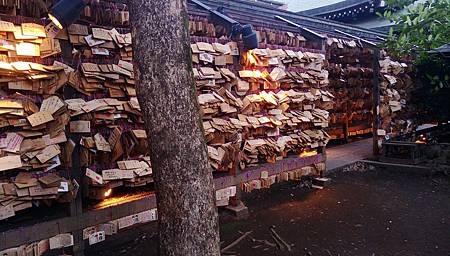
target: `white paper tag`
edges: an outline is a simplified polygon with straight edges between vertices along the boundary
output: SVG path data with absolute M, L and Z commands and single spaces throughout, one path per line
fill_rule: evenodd
M 153 221 L 157 220 L 157 208 L 149 210 L 148 211 L 142 212 L 138 214 L 139 220 L 140 223 L 144 223 Z
M 61 182 L 60 185 L 59 189 L 58 187 L 58 192 L 68 192 L 69 190 L 69 186 L 68 182 Z
M 99 243 L 103 241 L 105 241 L 106 238 L 105 231 L 102 231 L 94 233 L 89 236 L 89 245 L 91 245 Z
M 0 204 L 0 220 L 6 219 L 11 217 L 15 216 L 15 213 L 12 205 L 5 206 L 1 206 Z
M 131 216 L 127 216 L 117 220 L 118 222 L 118 227 L 119 229 L 123 229 L 129 227 L 133 225 L 133 218 L 132 220 Z
M 221 201 L 225 199 L 227 199 L 227 200 L 231 197 L 235 196 L 236 194 L 236 186 L 232 186 L 227 188 L 219 190 L 216 191 L 216 201 Z
M 94 234 L 100 230 L 96 227 L 98 226 L 92 226 L 94 227 L 89 227 L 84 229 L 83 232 L 83 240 L 85 240 L 89 239 L 89 237 L 93 234 Z
M 216 201 L 216 205 L 217 207 L 228 206 L 229 204 L 229 198 L 224 198 L 220 200 L 218 200 Z
M 60 234 L 49 239 L 50 248 L 51 250 L 65 247 L 69 247 L 74 245 L 74 242 L 72 234 L 67 233 L 65 234 Z
M 104 224 L 100 224 L 98 227 L 98 231 L 104 231 L 106 235 L 112 235 L 117 234 L 118 230 L 118 226 L 117 221 L 113 221 L 113 222 L 106 223 Z
M 60 29 L 52 22 L 48 24 L 45 28 L 47 35 L 50 38 L 55 38 L 56 36 L 60 31 Z

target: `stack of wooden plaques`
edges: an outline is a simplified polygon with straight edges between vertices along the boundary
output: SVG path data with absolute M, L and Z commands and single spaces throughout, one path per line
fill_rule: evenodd
M 68 176 L 63 176 L 60 172 L 68 165 L 74 146 L 66 136 L 66 127 L 70 119 L 69 111 L 63 99 L 56 95 L 47 95 L 49 88 L 61 87 L 58 83 L 66 78 L 64 69 L 57 65 L 51 66 L 46 66 L 34 63 L 21 62 L 19 71 L 14 63 L 8 65 L 8 73 L 3 75 L 7 81 L 6 97 L 0 100 L 0 121 L 2 129 L 0 141 L 0 220 L 14 216 L 15 212 L 33 207 L 33 202 L 37 205 L 43 202 L 49 204 L 55 201 L 68 202 L 75 198 L 79 185 Z M 12 86 L 13 80 L 27 82 L 30 76 L 41 76 L 50 77 L 47 82 L 48 87 L 36 82 L 29 88 L 25 86 L 21 87 Z
M 150 166 L 148 154 L 149 152 L 146 133 L 143 129 L 143 123 L 141 111 L 136 95 L 134 72 L 132 61 L 132 42 L 130 32 L 119 33 L 117 28 L 91 27 L 79 24 L 74 24 L 59 32 L 56 37 L 62 42 L 71 46 L 74 58 L 81 54 L 82 58 L 76 69 L 69 70 L 67 84 L 76 91 L 65 100 L 70 115 L 69 130 L 71 134 L 77 137 L 77 142 L 81 147 L 79 159 L 80 164 L 86 171 L 86 181 L 90 188 L 84 194 L 91 196 L 97 191 L 125 186 L 130 187 L 143 186 L 152 182 L 151 168 L 121 168 L 119 163 L 129 161 L 146 162 Z M 96 199 L 103 199 L 104 197 L 92 196 Z M 115 176 L 111 178 L 112 169 Z
M 37 63 L 20 61 L 22 62 L 13 62 L 9 63 L 5 62 L 0 62 L 0 77 L 1 81 L 9 90 L 24 93 L 38 94 L 41 95 L 43 94 L 48 95 L 54 94 L 58 90 L 63 87 L 68 80 L 68 70 L 62 63 L 56 62 L 51 66 L 48 66 Z
M 52 65 L 45 65 L 36 62 L 52 56 L 59 55 L 61 51 L 59 40 L 48 36 L 43 25 L 34 23 L 27 23 L 15 24 L 1 20 L 0 25 L 0 74 L 2 99 L 0 101 L 0 125 L 2 129 L 0 137 L 0 221 L 13 216 L 19 211 L 44 204 L 49 205 L 55 202 L 63 203 L 72 201 L 76 196 L 79 186 L 67 171 L 71 164 L 71 155 L 75 146 L 74 142 L 69 139 L 66 128 L 70 120 L 70 112 L 64 100 L 61 90 L 69 80 L 74 69 L 58 61 L 54 61 Z
M 107 92 L 111 98 L 135 97 L 136 95 L 135 84 L 132 64 L 128 62 L 120 60 L 117 64 L 102 64 L 98 65 L 94 63 L 81 63 L 81 75 L 77 72 L 74 73 L 69 81 L 72 86 L 78 91 L 86 95 L 90 95 L 96 92 Z
M 240 167 L 253 166 L 265 162 L 273 162 L 281 159 L 292 153 L 300 155 L 302 152 L 314 150 L 327 144 L 329 137 L 322 129 L 328 126 L 329 114 L 327 110 L 333 107 L 334 95 L 326 90 L 328 83 L 328 72 L 323 69 L 325 58 L 323 54 L 306 51 L 275 49 L 257 49 L 242 53 L 239 70 L 236 55 L 237 49 L 233 43 L 226 44 L 198 42 L 191 45 L 195 67 L 194 72 L 207 141 L 210 160 L 215 171 L 229 171 L 239 163 Z
M 280 30 L 261 27 L 254 27 L 255 31 L 258 37 L 260 44 L 273 45 L 296 47 L 305 47 L 306 43 L 306 39 L 298 33 L 280 31 Z M 213 38 L 219 38 L 223 36 L 227 36 L 230 34 L 228 28 L 225 27 L 218 24 L 212 24 L 206 19 L 193 16 L 190 16 L 189 25 L 189 32 L 191 36 L 195 36 Z
M 78 24 L 74 24 L 69 26 L 67 30 L 63 30 L 55 37 L 61 40 L 68 40 L 74 46 L 86 46 L 83 50 L 83 55 L 86 57 L 101 56 L 109 56 L 118 49 L 120 49 L 120 55 L 122 60 L 131 60 L 132 56 L 131 39 L 131 33 L 120 34 L 115 28 L 111 29 L 107 29 L 96 27 L 89 28 L 88 26 Z
M 301 35 L 297 33 L 279 31 L 279 30 L 263 28 L 256 27 L 255 30 L 256 29 L 260 43 L 274 45 L 278 45 L 294 47 L 305 47 L 306 41 L 306 39 Z
M 123 27 L 129 25 L 129 12 L 126 4 L 117 2 L 105 1 L 86 1 L 86 7 L 82 10 L 80 19 L 86 22 L 99 25 Z M 41 19 L 48 15 L 48 7 L 52 6 L 58 2 L 58 0 L 41 0 L 37 2 L 34 0 L 22 0 L 18 1 L 0 1 L 0 11 L 3 15 L 2 20 L 6 16 L 21 17 Z
M 305 51 L 261 49 L 256 49 L 244 55 L 243 69 L 239 73 L 239 77 L 245 82 L 249 83 L 249 90 L 243 100 L 244 106 L 241 114 L 247 116 L 247 122 L 251 125 L 242 136 L 245 140 L 241 166 L 249 165 L 254 166 L 262 161 L 272 162 L 282 159 L 290 153 L 299 155 L 304 151 L 314 150 L 328 143 L 328 135 L 320 129 L 328 127 L 328 112 L 323 107 L 333 100 L 334 96 L 326 90 L 328 83 L 328 72 L 322 69 L 325 60 L 324 55 Z
M 33 23 L 23 23 L 19 25 L 16 25 L 10 22 L 4 21 L 0 21 L 0 58 L 3 62 L 9 58 L 24 57 L 34 57 L 49 56 L 59 54 L 61 50 L 58 40 L 55 40 L 47 37 L 44 25 Z
M 137 160 L 118 161 L 117 164 L 118 168 L 105 170 L 102 170 L 100 175 L 94 172 L 88 168 L 86 174 L 92 180 L 92 184 L 95 185 L 107 186 L 112 189 L 116 187 L 125 186 L 133 187 L 144 186 L 154 181 L 151 176 L 152 170 L 149 162 L 149 158 L 146 158 L 141 161 Z
M 290 171 L 286 171 L 275 175 L 269 175 L 267 171 L 261 171 L 261 178 L 257 179 L 247 182 L 241 183 L 241 189 L 246 192 L 252 192 L 253 190 L 257 190 L 266 188 L 270 188 L 273 184 L 280 182 L 287 181 L 297 181 L 302 179 L 302 177 L 309 176 L 313 176 L 319 175 L 324 172 L 326 168 L 325 163 L 319 163 L 314 165 L 301 168 Z
M 327 130 L 334 139 L 340 139 L 349 136 L 359 135 L 371 133 L 372 122 L 373 118 L 372 113 L 372 83 L 373 73 L 372 66 L 373 54 L 371 50 L 363 47 L 358 43 L 352 40 L 346 40 L 331 38 L 328 41 L 328 51 L 329 63 L 327 68 L 330 73 L 330 90 L 336 97 L 335 106 L 331 109 L 330 118 L 330 126 Z
M 152 182 L 147 135 L 143 128 L 142 114 L 136 95 L 132 61 L 131 34 L 118 32 L 115 28 L 91 27 L 79 24 L 74 24 L 51 37 L 47 33 L 42 25 L 31 23 L 16 24 L 0 21 L 0 78 L 2 85 L 2 99 L 0 103 L 0 124 L 4 131 L 0 135 L 0 181 L 0 220 L 14 216 L 15 212 L 44 203 L 49 204 L 55 201 L 69 202 L 75 198 L 79 186 L 68 171 L 73 164 L 72 153 L 78 143 L 81 147 L 79 156 L 76 160 L 86 171 L 88 178 L 102 176 L 102 171 L 117 168 L 119 180 L 106 177 L 102 184 L 90 179 L 85 180 L 94 187 L 113 188 L 119 185 L 131 187 L 142 186 Z M 119 162 L 136 161 L 147 164 L 145 168 L 122 169 Z M 52 58 L 62 53 L 61 45 L 64 45 L 64 57 L 72 54 L 73 59 L 66 63 L 60 62 L 65 58 Z M 44 65 L 36 62 L 53 63 L 52 65 Z M 127 176 L 131 169 L 134 177 Z
M 404 134 L 412 131 L 413 127 L 411 119 L 411 112 L 407 103 L 410 97 L 410 92 L 412 88 L 413 84 L 411 77 L 408 75 L 409 71 L 407 64 L 392 60 L 388 57 L 387 57 L 379 61 L 381 74 L 380 83 L 381 94 L 380 99 L 380 113 L 381 121 L 378 135 L 384 139 L 387 135 L 389 139 L 402 133 Z

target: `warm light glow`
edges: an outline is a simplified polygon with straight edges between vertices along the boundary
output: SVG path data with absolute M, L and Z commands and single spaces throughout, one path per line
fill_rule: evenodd
M 262 78 L 263 76 L 262 77 L 262 72 L 258 70 L 255 70 L 254 73 L 254 78 Z
M 4 62 L 0 62 L 0 69 L 2 69 L 10 71 L 14 71 L 14 69 L 10 63 Z
M 15 48 L 14 43 L 13 43 L 9 41 L 4 39 L 0 39 L 0 47 L 2 50 L 6 50 L 15 51 Z
M 153 194 L 153 192 L 139 192 L 141 193 L 136 193 L 119 196 L 116 197 L 106 198 L 94 207 L 96 208 L 94 209 L 102 209 L 107 208 L 113 206 L 119 205 L 124 203 L 128 203 L 134 201 L 142 199 L 149 196 Z
M 244 63 L 243 63 L 247 70 L 253 69 L 251 74 L 251 75 L 247 77 L 251 77 L 257 79 L 263 79 L 268 82 L 271 83 L 270 79 L 270 73 L 266 70 L 262 71 L 254 69 L 251 67 L 258 66 L 262 66 L 260 61 L 258 57 L 254 54 L 253 50 L 249 50 L 244 56 Z
M 303 151 L 300 155 L 300 157 L 303 157 L 314 156 L 318 154 L 317 151 Z
M 49 18 L 59 29 L 63 29 L 63 27 L 61 23 L 60 23 L 58 19 L 51 14 L 48 14 Z
M 271 81 L 269 80 L 270 76 L 270 73 L 267 71 L 263 71 L 261 75 L 264 80 L 270 83 Z
M 112 193 L 112 189 L 111 188 L 107 190 L 104 194 L 105 198 L 109 197 L 109 195 L 110 197 Z
M 415 143 L 420 144 L 427 144 L 427 137 L 423 135 L 420 135 L 418 139 L 417 139 Z
M 17 44 L 16 45 L 16 49 L 17 55 L 22 56 L 32 56 L 39 57 L 40 55 L 40 48 L 38 44 L 28 43 L 19 43 Z
M 11 63 L 12 66 L 15 70 L 20 71 L 29 71 L 31 69 L 30 62 L 15 62 Z
M 245 58 L 245 65 L 247 66 L 252 65 L 256 65 L 258 64 L 258 60 L 256 56 L 254 55 L 252 50 L 249 50 L 246 55 Z

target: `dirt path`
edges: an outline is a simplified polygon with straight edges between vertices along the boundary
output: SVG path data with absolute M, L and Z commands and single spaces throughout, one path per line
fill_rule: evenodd
M 250 218 L 245 221 L 228 221 L 226 217 L 221 226 L 221 234 L 224 247 L 240 236 L 239 232 L 254 231 L 249 237 L 230 250 L 237 255 L 302 255 L 313 256 L 317 255 L 332 256 L 368 255 L 417 256 L 450 256 L 450 183 L 448 177 L 433 178 L 380 171 L 371 171 L 363 173 L 341 173 L 333 174 L 331 184 L 325 189 L 312 191 L 294 184 L 285 185 L 252 194 L 248 204 L 250 211 Z M 89 255 L 156 255 L 156 240 L 152 234 L 143 235 L 151 228 L 142 227 L 127 233 L 141 233 L 140 238 L 128 243 L 124 237 L 107 242 L 94 249 Z M 273 225 L 280 236 L 292 246 L 292 252 L 282 251 L 263 242 L 265 239 L 271 244 L 275 243 L 268 228 Z M 250 238 L 263 241 L 258 242 Z

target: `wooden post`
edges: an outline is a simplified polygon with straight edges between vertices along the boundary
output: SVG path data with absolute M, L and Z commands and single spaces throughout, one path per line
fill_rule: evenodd
M 74 201 L 71 202 L 70 207 L 70 217 L 77 217 L 77 220 L 80 219 L 83 213 L 82 204 L 82 179 L 83 173 L 81 169 L 79 158 L 80 154 L 80 145 L 77 145 L 74 149 L 72 156 L 72 178 L 75 179 L 80 186 L 78 193 Z M 85 247 L 83 237 L 83 230 L 76 230 L 72 232 L 74 240 L 73 252 L 74 256 L 84 256 L 84 251 Z M 72 139 L 75 141 L 79 141 L 81 139 L 80 136 L 74 136 Z
M 239 161 L 240 157 L 240 152 L 235 152 L 234 159 L 235 159 L 233 165 L 232 170 L 230 173 L 231 177 L 232 175 L 233 180 L 236 180 L 236 177 L 243 171 L 241 170 L 240 169 Z M 230 201 L 229 202 L 231 206 L 236 206 L 241 202 L 241 198 L 242 192 L 240 188 L 240 186 L 237 186 L 236 194 L 234 197 L 230 198 Z M 238 184 L 239 183 L 235 181 L 234 184 Z
M 349 143 L 349 110 L 348 103 L 345 103 L 345 115 L 343 127 L 344 139 L 344 141 L 346 144 Z
M 83 213 L 83 192 L 82 192 L 84 172 L 81 168 L 80 162 L 80 158 L 81 146 L 77 144 L 74 149 L 71 156 L 72 161 L 70 167 L 70 173 L 68 173 L 68 177 L 75 179 L 80 186 L 77 194 L 75 199 L 70 203 L 69 212 L 70 217 L 74 217 L 77 221 L 81 221 Z M 85 246 L 83 238 L 83 230 L 74 230 L 72 233 L 74 239 L 73 254 L 75 256 L 84 256 L 84 252 Z M 69 98 L 76 92 L 71 88 L 64 91 L 64 98 Z M 81 135 L 72 134 L 70 137 L 71 140 L 76 142 L 81 140 Z
M 149 140 L 150 154 L 155 183 L 158 213 L 159 239 L 159 255 L 212 256 L 220 256 L 220 247 L 219 228 L 212 172 L 209 162 L 195 85 L 188 28 L 189 21 L 186 0 L 132 0 L 129 4 L 134 51 L 133 57 L 137 94 Z
M 373 110 L 372 108 L 373 116 L 373 152 L 374 156 L 378 156 L 380 153 L 380 149 L 378 145 L 378 134 L 377 132 L 379 128 L 380 118 L 379 114 L 380 96 L 380 86 L 379 81 L 380 69 L 379 64 L 380 54 L 380 50 L 377 48 L 373 48 L 374 53 L 373 54 L 373 90 L 372 94 L 373 102 Z

